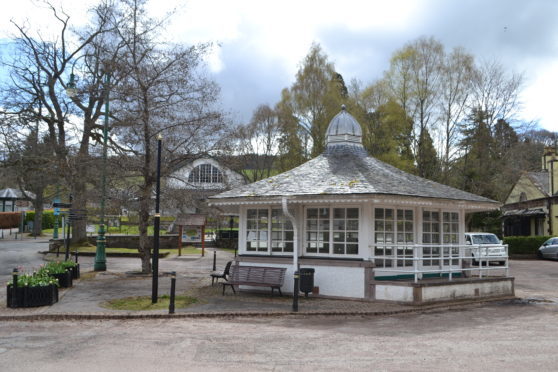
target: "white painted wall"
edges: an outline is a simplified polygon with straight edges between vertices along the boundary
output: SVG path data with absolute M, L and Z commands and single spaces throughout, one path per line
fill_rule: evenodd
M 353 298 L 364 298 L 365 294 L 364 281 L 364 275 L 365 269 L 361 267 L 345 267 L 323 266 L 306 266 L 302 265 L 301 268 L 315 268 L 314 279 L 314 286 L 319 287 L 319 295 Z M 284 293 L 293 293 L 294 285 L 294 273 L 292 265 L 282 264 L 274 264 L 273 267 L 287 268 L 284 285 L 281 289 Z M 269 264 L 247 263 L 243 262 L 241 266 L 272 266 Z M 262 290 L 262 287 L 255 287 L 241 286 L 241 288 L 246 289 Z

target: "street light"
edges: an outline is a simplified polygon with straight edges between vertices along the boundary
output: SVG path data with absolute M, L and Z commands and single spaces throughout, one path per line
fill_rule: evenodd
M 105 114 L 103 130 L 103 153 L 102 158 L 101 193 L 101 203 L 100 222 L 97 239 L 95 260 L 94 265 L 94 271 L 106 271 L 106 255 L 105 250 L 106 246 L 105 229 L 105 210 L 106 188 L 106 176 L 107 154 L 108 131 L 109 115 L 109 95 L 110 73 L 105 73 Z M 66 88 L 67 95 L 71 98 L 75 98 L 78 94 L 75 82 L 75 76 L 73 72 L 75 64 L 75 61 L 70 76 L 70 80 Z
M 152 304 L 157 303 L 158 297 L 158 276 L 159 246 L 160 224 L 160 178 L 161 158 L 162 136 L 161 134 L 157 134 L 157 164 L 156 187 L 156 203 L 154 221 L 154 240 L 152 274 Z

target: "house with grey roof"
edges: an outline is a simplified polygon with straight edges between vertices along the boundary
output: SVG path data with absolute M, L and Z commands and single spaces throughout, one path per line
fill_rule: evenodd
M 321 296 L 417 302 L 412 288 L 396 289 L 390 285 L 394 279 L 411 278 L 414 283 L 431 276 L 444 277 L 454 281 L 464 273 L 464 263 L 471 253 L 465 251 L 465 217 L 467 213 L 497 209 L 500 205 L 495 201 L 409 174 L 370 156 L 362 145 L 362 133 L 360 125 L 344 108 L 331 120 L 326 135 L 326 149 L 321 155 L 287 172 L 250 184 L 244 185 L 210 197 L 210 204 L 228 213 L 236 213 L 240 216 L 238 265 L 286 267 L 287 273 L 284 289 L 293 288 L 293 277 L 298 268 L 314 268 L 314 293 Z M 513 291 L 508 281 L 506 290 Z
M 526 172 L 522 174 L 511 190 L 502 208 L 504 236 L 532 236 L 557 235 L 558 229 L 558 155 L 555 147 L 546 147 L 543 152 L 540 171 L 534 172 Z
M 0 212 L 8 212 L 23 211 L 27 210 L 31 208 L 31 204 L 19 189 L 8 188 L 0 190 Z M 33 198 L 36 196 L 32 193 L 26 191 L 26 193 L 29 197 Z

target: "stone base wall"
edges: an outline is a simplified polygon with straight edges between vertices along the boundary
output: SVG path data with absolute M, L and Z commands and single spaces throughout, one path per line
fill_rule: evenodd
M 139 235 L 106 235 L 106 247 L 121 248 L 139 248 Z M 161 235 L 159 239 L 159 247 L 167 249 L 172 248 L 178 248 L 178 235 L 172 235 Z M 92 236 L 87 238 L 90 244 L 96 244 L 96 236 Z M 154 237 L 149 235 L 149 243 L 152 247 Z

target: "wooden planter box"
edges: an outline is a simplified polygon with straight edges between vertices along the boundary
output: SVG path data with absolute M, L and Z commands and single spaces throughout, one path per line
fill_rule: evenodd
M 48 275 L 52 277 L 58 279 L 59 286 L 62 288 L 68 288 L 73 286 L 72 272 L 68 270 L 63 273 L 59 274 L 50 274 Z
M 13 308 L 22 307 L 33 307 L 51 305 L 58 302 L 58 287 L 54 285 L 31 287 L 17 287 L 15 295 L 16 295 L 16 302 L 13 301 L 13 288 L 11 285 L 7 287 L 7 307 Z

